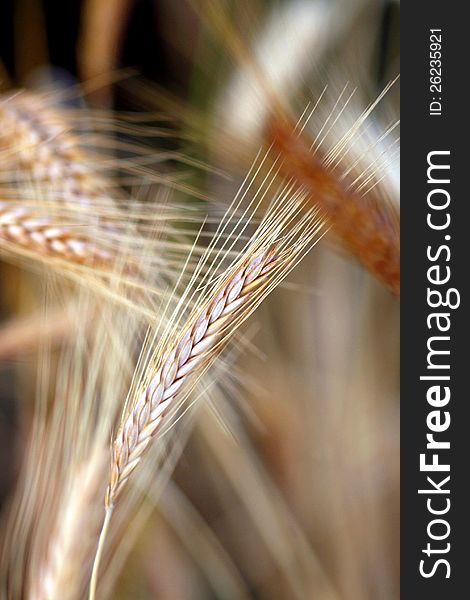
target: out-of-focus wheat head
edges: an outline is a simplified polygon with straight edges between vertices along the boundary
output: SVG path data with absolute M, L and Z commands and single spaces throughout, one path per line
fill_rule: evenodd
M 138 295 L 139 290 L 158 294 L 172 280 L 173 266 L 186 254 L 186 247 L 194 236 L 192 222 L 197 220 L 197 208 L 183 218 L 175 200 L 171 206 L 166 205 L 172 187 L 178 188 L 178 182 L 165 166 L 165 161 L 180 159 L 175 153 L 154 151 L 139 142 L 144 134 L 150 137 L 170 135 L 168 131 L 155 126 L 151 129 L 140 126 L 137 117 L 120 118 L 109 113 L 66 107 L 63 101 L 74 97 L 73 91 L 49 90 L 35 93 L 21 91 L 4 95 L 0 100 L 0 150 L 2 158 L 0 170 L 0 248 L 5 256 L 15 258 L 25 264 L 38 261 L 49 268 L 59 269 L 65 275 L 94 280 L 96 290 L 100 285 L 100 278 L 106 280 L 115 275 Z M 184 233 L 177 230 L 185 218 Z M 124 248 L 128 256 L 123 261 Z
M 117 399 L 127 385 L 132 372 L 132 347 L 128 342 L 130 336 L 137 336 L 138 324 L 132 312 L 117 308 L 114 302 L 101 302 L 99 313 L 93 295 L 82 289 L 73 306 L 74 318 L 81 318 L 83 323 L 93 318 L 95 336 L 86 326 L 73 330 L 71 338 L 62 343 L 61 355 L 55 368 L 47 345 L 42 348 L 41 370 L 31 429 L 27 434 L 26 452 L 17 491 L 11 502 L 10 515 L 2 546 L 2 577 L 6 583 L 9 597 L 24 597 L 42 599 L 80 597 L 89 574 L 91 553 L 96 542 L 100 521 L 95 507 L 104 490 L 103 479 L 107 462 L 107 448 L 109 431 L 120 408 Z M 57 293 L 51 292 L 47 302 L 51 303 Z M 59 292 L 59 302 L 68 298 Z
M 96 209 L 106 189 L 105 183 L 96 171 L 90 167 L 90 161 L 80 150 L 78 140 L 68 133 L 67 126 L 57 113 L 47 107 L 46 100 L 27 93 L 18 93 L 2 98 L 0 112 L 1 131 L 0 146 L 2 154 L 2 188 L 4 195 L 1 206 L 1 233 L 4 240 L 45 257 L 58 257 L 70 262 L 87 263 L 109 263 L 111 259 L 110 252 L 95 246 L 90 232 L 80 232 L 80 228 L 54 221 L 51 216 L 41 214 L 41 205 L 35 212 L 29 203 L 35 187 L 43 194 L 45 203 L 50 199 L 90 209 L 94 204 Z M 105 196 L 109 206 L 110 198 Z
M 255 141 L 264 142 L 279 153 L 282 174 L 307 190 L 313 203 L 320 207 L 332 225 L 333 230 L 346 249 L 395 294 L 399 294 L 400 271 L 398 198 L 393 179 L 397 158 L 396 119 L 384 127 L 374 124 L 377 108 L 393 84 L 388 84 L 379 96 L 366 107 L 360 93 L 348 82 L 333 95 L 327 90 L 328 86 L 336 88 L 339 69 L 302 110 L 300 118 L 292 117 L 292 111 L 299 101 L 294 92 L 299 86 L 308 69 L 307 51 L 316 52 L 316 60 L 324 51 L 325 41 L 318 30 L 322 27 L 330 27 L 333 38 L 345 23 L 334 4 L 297 2 L 275 12 L 261 38 L 253 43 L 253 56 L 247 53 L 237 29 L 213 2 L 201 2 L 207 9 L 209 17 L 226 37 L 241 65 L 237 74 L 232 79 L 219 107 L 220 126 L 226 137 L 246 148 Z M 297 35 L 282 34 L 282 26 L 293 28 Z M 362 3 L 352 2 L 348 8 L 354 12 Z M 255 106 L 252 112 L 242 110 L 249 105 Z M 289 58 L 293 58 L 295 67 L 291 68 Z

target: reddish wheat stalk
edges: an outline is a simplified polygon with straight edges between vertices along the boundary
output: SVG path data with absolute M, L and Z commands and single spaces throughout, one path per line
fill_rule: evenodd
M 203 15 L 218 35 L 222 35 L 225 43 L 251 80 L 250 93 L 259 88 L 252 96 L 253 103 L 261 98 L 264 105 L 254 125 L 264 124 L 264 140 L 281 156 L 280 172 L 283 176 L 300 184 L 307 192 L 312 202 L 322 209 L 336 233 L 350 252 L 380 281 L 397 296 L 400 292 L 400 257 L 398 224 L 387 214 L 382 202 L 364 198 L 353 190 L 324 164 L 321 158 L 321 148 L 315 147 L 315 155 L 311 151 L 315 144 L 305 133 L 299 134 L 289 117 L 290 111 L 284 97 L 284 91 L 277 80 L 273 81 L 262 67 L 262 61 L 255 61 L 247 50 L 242 36 L 229 17 L 213 0 L 204 0 L 201 4 L 205 11 Z M 270 62 L 272 54 L 268 53 L 263 57 Z M 239 96 L 234 96 L 240 104 Z M 382 93 L 376 102 L 382 98 Z
M 313 202 L 321 208 L 331 223 L 334 230 L 352 254 L 380 281 L 396 295 L 400 294 L 400 264 L 399 231 L 397 224 L 387 214 L 380 201 L 375 202 L 370 199 L 363 198 L 352 190 L 323 165 L 320 157 L 311 152 L 313 143 L 304 132 L 299 136 L 294 127 L 282 119 L 272 118 L 267 128 L 267 138 L 282 158 L 280 169 L 285 176 L 292 178 L 304 187 Z

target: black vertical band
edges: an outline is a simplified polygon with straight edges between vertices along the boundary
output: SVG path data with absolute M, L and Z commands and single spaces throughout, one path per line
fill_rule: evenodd
M 466 376 L 470 371 L 470 329 L 467 303 L 470 273 L 470 197 L 467 180 L 470 175 L 468 95 L 470 29 L 464 14 L 465 3 L 428 0 L 424 2 L 403 2 L 401 17 L 401 109 L 402 127 L 401 150 L 401 279 L 402 366 L 401 372 L 401 598 L 406 599 L 460 598 L 465 596 L 470 569 L 468 544 L 470 540 L 470 397 Z

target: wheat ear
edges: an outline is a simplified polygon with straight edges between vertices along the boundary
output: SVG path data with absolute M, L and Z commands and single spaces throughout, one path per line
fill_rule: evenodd
M 237 136 L 245 129 L 255 129 L 262 124 L 265 141 L 281 156 L 280 172 L 287 179 L 295 181 L 309 193 L 310 200 L 321 208 L 335 232 L 347 248 L 362 264 L 365 268 L 394 294 L 398 296 L 400 292 L 400 262 L 399 225 L 395 215 L 390 216 L 380 197 L 364 199 L 364 184 L 358 189 L 340 178 L 320 155 L 318 140 L 309 139 L 307 134 L 298 132 L 285 99 L 285 88 L 289 88 L 291 82 L 285 76 L 293 70 L 279 68 L 275 79 L 269 76 L 272 59 L 278 49 L 266 51 L 268 36 L 258 48 L 258 60 L 253 60 L 246 49 L 241 36 L 225 11 L 214 0 L 203 0 L 200 4 L 206 10 L 201 14 L 218 35 L 222 35 L 225 43 L 237 61 L 244 69 L 244 78 L 235 82 L 235 87 L 229 91 L 238 109 L 247 105 L 256 106 L 255 118 L 246 111 L 242 118 L 229 102 L 230 119 L 234 119 L 231 125 Z M 359 120 L 363 122 L 388 90 L 389 84 Z M 322 6 L 310 24 L 321 22 L 329 12 Z M 376 186 L 377 180 L 371 186 L 374 176 L 373 171 L 367 173 L 369 192 Z M 343 150 L 346 137 L 340 140 L 335 152 Z M 245 95 L 241 94 L 246 79 L 249 83 Z M 279 55 L 283 61 L 289 50 L 287 49 Z M 306 23 L 298 22 L 296 26 L 297 30 Z M 330 152 L 330 161 L 335 154 Z
M 2 183 L 3 197 L 0 201 L 0 238 L 4 250 L 14 253 L 25 250 L 42 259 L 59 258 L 71 263 L 98 266 L 110 266 L 113 257 L 110 251 L 97 243 L 89 229 L 83 228 L 83 217 L 90 219 L 89 209 L 104 210 L 108 214 L 116 213 L 109 183 L 99 172 L 91 157 L 82 149 L 80 139 L 70 131 L 70 127 L 57 108 L 48 107 L 44 99 L 31 93 L 21 92 L 0 99 L 0 147 L 2 158 Z M 49 200 L 77 214 L 81 219 L 75 217 L 65 224 L 59 216 L 49 214 L 43 205 Z M 37 207 L 26 199 L 32 194 L 38 194 Z M 110 229 L 110 224 L 102 222 L 99 229 Z M 78 225 L 82 226 L 83 232 L 76 231 Z M 13 192 L 14 199 L 9 200 Z
M 110 478 L 105 501 L 106 509 L 112 509 L 123 487 L 140 460 L 146 448 L 157 431 L 166 413 L 173 408 L 177 398 L 187 391 L 184 387 L 209 364 L 229 333 L 233 330 L 233 325 L 245 312 L 244 308 L 251 295 L 269 281 L 270 273 L 278 264 L 279 259 L 272 249 L 265 249 L 247 261 L 233 273 L 202 310 L 192 318 L 189 327 L 184 330 L 173 344 L 163 351 L 151 377 L 145 384 L 129 414 L 117 432 L 113 445 L 113 459 Z
M 108 280 L 111 273 L 128 289 L 144 288 L 160 295 L 163 286 L 156 282 L 163 272 L 170 280 L 174 268 L 163 259 L 164 252 L 171 247 L 173 256 L 186 239 L 179 236 L 180 209 L 173 206 L 171 212 L 163 209 L 169 192 L 164 188 L 150 201 L 141 204 L 115 182 L 113 168 L 117 170 L 119 181 L 123 183 L 122 175 L 132 176 L 126 182 L 153 183 L 163 181 L 153 171 L 140 167 L 138 161 L 152 159 L 153 153 L 143 145 L 131 143 L 121 146 L 112 134 L 126 123 L 112 116 L 83 111 L 84 130 L 77 130 L 76 114 L 54 105 L 48 96 L 21 91 L 0 98 L 0 254 L 40 261 L 68 275 L 92 275 L 96 289 L 106 290 L 96 282 L 103 276 Z M 113 149 L 124 147 L 126 157 L 132 155 L 133 159 L 115 159 L 112 154 Z M 177 243 L 167 245 L 166 231 L 170 229 L 179 235 Z M 96 125 L 99 129 L 95 134 L 92 128 Z M 163 240 L 155 234 L 165 234 Z M 158 205 L 158 219 L 154 211 Z
M 90 585 L 90 600 L 94 600 L 96 592 L 98 569 L 113 510 L 118 497 L 130 476 L 142 458 L 147 447 L 159 429 L 165 416 L 174 406 L 179 397 L 188 392 L 190 386 L 209 364 L 233 328 L 234 322 L 242 317 L 250 295 L 268 282 L 270 272 L 276 267 L 277 259 L 272 250 L 263 250 L 232 273 L 215 294 L 205 308 L 190 319 L 190 325 L 161 354 L 150 377 L 138 393 L 136 402 L 131 407 L 128 415 L 122 423 L 114 439 L 110 479 L 105 498 L 105 519 L 100 537 Z
M 16 175 L 27 175 L 33 182 L 52 188 L 61 202 L 84 207 L 97 207 L 98 204 L 111 206 L 114 202 L 110 194 L 111 182 L 99 172 L 100 161 L 83 148 L 83 143 L 78 135 L 73 132 L 66 113 L 56 106 L 47 103 L 47 98 L 35 93 L 21 91 L 7 97 L 0 98 L 0 123 L 2 127 L 0 145 L 5 155 L 7 165 L 19 170 Z
M 320 239 L 324 223 L 316 210 L 307 210 L 294 227 L 291 222 L 299 213 L 304 204 L 304 198 L 296 194 L 287 199 L 288 190 L 273 204 L 271 217 L 260 224 L 260 232 L 232 268 L 224 273 L 219 284 L 204 296 L 180 331 L 174 335 L 170 332 L 154 355 L 139 384 L 128 400 L 128 406 L 113 442 L 110 477 L 105 497 L 105 518 L 99 542 L 90 585 L 90 600 L 95 598 L 100 560 L 107 531 L 116 502 L 126 483 L 142 458 L 151 441 L 167 426 L 200 377 L 212 363 L 238 327 L 256 308 L 268 294 L 287 274 L 307 250 Z M 291 225 L 289 232 L 284 229 L 287 225 Z
M 88 236 L 74 232 L 72 228 L 61 225 L 49 218 L 41 215 L 27 207 L 23 207 L 7 202 L 0 201 L 0 238 L 4 242 L 3 246 L 6 251 L 14 252 L 15 248 L 11 244 L 43 258 L 57 258 L 77 264 L 88 265 L 106 265 L 111 263 L 112 255 L 107 249 L 98 247 Z

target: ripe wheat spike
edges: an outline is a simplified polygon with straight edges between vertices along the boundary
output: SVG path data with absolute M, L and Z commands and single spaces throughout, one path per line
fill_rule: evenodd
M 39 262 L 73 279 L 85 280 L 101 294 L 107 294 L 110 286 L 102 284 L 112 278 L 121 282 L 122 292 L 114 293 L 117 301 L 128 302 L 131 294 L 135 305 L 143 308 L 141 291 L 160 296 L 174 273 L 174 263 L 180 264 L 180 257 L 185 257 L 188 240 L 193 235 L 185 222 L 185 235 L 180 234 L 181 207 L 173 202 L 171 207 L 167 206 L 169 191 L 153 168 L 144 168 L 138 161 L 154 163 L 156 155 L 147 146 L 126 142 L 120 145 L 115 133 L 122 126 L 126 135 L 142 136 L 142 132 L 113 115 L 97 113 L 86 109 L 75 111 L 60 107 L 57 103 L 60 94 L 45 94 L 20 91 L 0 97 L 0 253 L 27 266 Z M 147 197 L 144 204 L 120 185 L 136 185 L 145 187 Z M 125 145 L 125 159 L 116 159 L 113 152 Z M 197 216 L 194 211 L 187 219 L 196 222 Z M 172 244 L 168 241 L 167 234 L 172 236 Z
M 83 464 L 79 465 L 71 476 L 70 493 L 60 507 L 49 538 L 49 545 L 44 552 L 44 560 L 38 567 L 38 571 L 31 579 L 31 589 L 29 597 L 33 600 L 72 600 L 80 596 L 80 588 L 83 584 L 83 572 L 87 572 L 86 566 L 89 565 L 89 556 L 92 551 L 99 522 L 99 517 L 93 509 L 97 501 L 97 492 L 100 488 L 99 483 L 103 480 L 104 450 L 99 457 L 97 451 Z
M 272 201 L 270 209 L 253 236 L 231 268 L 226 269 L 208 291 L 203 290 L 190 315 L 180 324 L 181 317 L 168 325 L 163 337 L 143 368 L 142 375 L 130 391 L 119 427 L 113 439 L 110 478 L 105 497 L 105 517 L 90 585 L 90 598 L 95 598 L 100 559 L 112 514 L 120 494 L 155 437 L 163 435 L 174 422 L 185 401 L 199 379 L 211 365 L 239 326 L 320 238 L 324 231 L 324 221 L 318 214 L 318 209 L 307 207 L 304 195 L 292 191 L 292 186 L 285 186 L 281 193 Z M 217 260 L 210 248 L 205 259 Z M 230 234 L 225 242 L 229 253 L 232 240 Z M 179 303 L 189 300 L 184 295 Z M 224 232 L 223 225 L 216 236 Z M 210 274 L 210 267 L 203 278 Z
M 275 269 L 279 260 L 272 250 L 263 250 L 237 269 L 215 293 L 204 309 L 193 317 L 189 326 L 168 349 L 163 352 L 153 374 L 138 398 L 129 415 L 118 430 L 113 446 L 113 461 L 110 481 L 106 496 L 106 509 L 113 507 L 119 494 L 157 430 L 165 415 L 173 406 L 174 402 L 190 380 L 208 364 L 223 343 L 233 323 L 244 311 L 244 306 L 254 292 L 269 281 L 270 271 Z
M 0 543 L 0 581 L 8 582 L 9 598 L 23 597 L 38 600 L 75 600 L 83 597 L 90 576 L 92 556 L 101 524 L 101 513 L 99 509 L 104 492 L 108 461 L 109 432 L 121 409 L 119 398 L 126 393 L 132 372 L 133 348 L 128 339 L 138 339 L 141 323 L 135 311 L 116 303 L 108 297 L 97 299 L 85 281 L 82 286 L 76 285 L 73 306 L 67 306 L 77 323 L 70 335 L 65 337 L 58 353 L 51 351 L 47 343 L 40 344 L 41 368 L 39 376 L 42 382 L 34 398 L 35 418 L 27 432 L 26 447 L 18 482 Z M 69 301 L 69 286 L 64 290 L 61 285 L 62 277 L 48 271 L 46 277 L 50 291 L 45 302 L 45 311 L 51 303 Z M 53 389 L 49 390 L 48 382 L 53 380 Z M 93 327 L 83 324 L 93 322 Z

